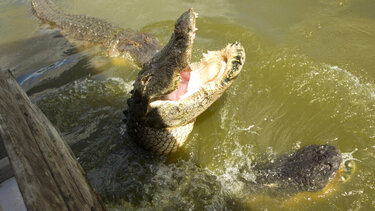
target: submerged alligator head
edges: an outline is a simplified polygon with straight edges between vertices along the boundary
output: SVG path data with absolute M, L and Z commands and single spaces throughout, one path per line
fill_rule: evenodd
M 293 153 L 278 157 L 274 162 L 268 163 L 257 164 L 254 169 L 257 175 L 256 184 L 263 189 L 283 190 L 283 192 L 287 192 L 316 191 L 320 190 L 325 187 L 328 182 L 335 176 L 339 169 L 342 162 L 342 157 L 339 151 L 334 146 L 326 145 L 309 145 Z
M 183 144 L 192 130 L 195 119 L 223 94 L 240 72 L 245 60 L 245 53 L 243 47 L 238 43 L 229 44 L 224 49 L 217 51 L 210 51 L 197 63 L 190 64 L 193 43 L 195 38 L 197 13 L 190 9 L 182 15 L 176 22 L 174 32 L 168 44 L 149 61 L 144 65 L 135 82 L 131 97 L 128 101 L 128 110 L 124 112 L 127 117 L 127 130 L 129 135 L 138 143 L 146 149 L 158 154 L 168 154 L 174 151 Z

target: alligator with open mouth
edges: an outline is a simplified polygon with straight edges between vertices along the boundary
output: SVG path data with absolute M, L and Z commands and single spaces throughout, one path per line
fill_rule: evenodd
M 183 145 L 188 136 L 191 132 L 196 118 L 217 100 L 233 82 L 240 72 L 245 61 L 245 52 L 241 44 L 235 42 L 218 51 L 208 51 L 198 63 L 191 63 L 192 49 L 196 31 L 196 23 L 197 13 L 190 9 L 179 17 L 175 25 L 174 31 L 168 44 L 161 49 L 154 38 L 143 33 L 127 31 L 113 26 L 105 21 L 87 16 L 66 14 L 56 9 L 54 5 L 48 0 L 32 0 L 32 6 L 37 17 L 60 28 L 62 32 L 76 39 L 89 41 L 103 46 L 108 49 L 110 56 L 130 55 L 142 68 L 134 84 L 131 97 L 128 101 L 128 108 L 124 111 L 128 134 L 142 147 L 157 154 L 169 154 L 174 152 Z M 321 189 L 336 173 L 340 167 L 341 157 L 337 149 L 331 146 L 321 146 L 313 145 L 281 158 L 270 164 L 259 164 L 254 170 L 259 173 L 256 182 L 259 187 L 275 187 L 283 189 L 293 189 L 299 191 L 315 191 Z
M 127 125 L 128 133 L 141 145 L 145 148 L 158 154 L 168 154 L 173 152 L 183 145 L 188 136 L 192 130 L 195 119 L 223 94 L 225 90 L 229 87 L 240 72 L 245 60 L 245 53 L 243 47 L 238 43 L 229 44 L 224 49 L 217 51 L 210 51 L 197 63 L 190 63 L 193 43 L 196 30 L 195 25 L 197 14 L 191 9 L 180 16 L 176 23 L 174 32 L 168 44 L 159 52 L 149 62 L 144 65 L 142 70 L 139 74 L 132 91 L 132 96 L 128 101 L 128 109 L 125 113 L 127 117 Z

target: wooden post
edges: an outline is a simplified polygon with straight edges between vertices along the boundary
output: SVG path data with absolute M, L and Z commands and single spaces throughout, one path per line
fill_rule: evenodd
M 99 196 L 93 188 L 86 175 L 83 169 L 77 161 L 71 150 L 60 134 L 40 110 L 38 107 L 31 103 L 28 97 L 9 72 L 0 70 L 0 137 L 4 144 L 15 176 L 26 206 L 28 210 L 107 210 Z

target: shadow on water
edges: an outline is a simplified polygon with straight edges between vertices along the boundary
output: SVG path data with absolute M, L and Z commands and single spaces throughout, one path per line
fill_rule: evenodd
M 4 69 L 10 69 L 16 79 L 29 96 L 39 92 L 51 88 L 57 88 L 65 84 L 88 75 L 95 73 L 96 69 L 87 67 L 88 61 L 94 57 L 97 52 L 93 49 L 89 49 L 79 52 L 74 45 L 69 42 L 66 38 L 61 35 L 59 31 L 47 30 L 29 39 L 14 42 L 6 44 L 0 46 L 0 67 Z

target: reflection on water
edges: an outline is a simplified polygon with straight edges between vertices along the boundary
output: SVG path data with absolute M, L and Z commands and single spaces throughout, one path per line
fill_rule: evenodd
M 223 48 L 227 42 L 240 41 L 246 49 L 247 60 L 242 72 L 231 88 L 199 118 L 185 147 L 169 158 L 157 158 L 149 155 L 129 140 L 122 122 L 122 111 L 125 107 L 131 86 L 139 70 L 131 65 L 116 65 L 111 59 L 104 57 L 94 48 L 76 49 L 58 36 L 50 36 L 34 46 L 40 23 L 30 12 L 29 1 L 4 0 L 0 5 L 0 20 L 0 66 L 12 69 L 32 98 L 64 135 L 97 189 L 113 209 L 155 208 L 172 210 L 233 209 L 277 210 L 281 209 L 308 210 L 326 209 L 340 210 L 357 209 L 368 210 L 375 209 L 375 158 L 375 90 L 374 53 L 375 6 L 372 0 L 332 0 L 326 1 L 290 0 L 281 2 L 276 0 L 226 1 L 217 0 L 208 2 L 184 0 L 169 2 L 163 0 L 153 1 L 113 1 L 95 0 L 89 4 L 82 0 L 56 2 L 64 10 L 105 18 L 121 26 L 147 31 L 157 36 L 163 44 L 168 40 L 175 18 L 187 8 L 194 7 L 200 14 L 197 36 L 192 59 L 197 61 L 204 51 Z M 276 155 L 292 151 L 309 144 L 330 144 L 347 153 L 357 149 L 352 155 L 356 160 L 356 171 L 347 182 L 334 185 L 319 193 L 303 193 L 292 196 L 270 197 L 266 195 L 249 191 L 237 176 L 242 167 L 251 169 L 254 164 L 263 161 L 272 161 Z M 251 182 L 255 178 L 250 170 L 244 177 Z

